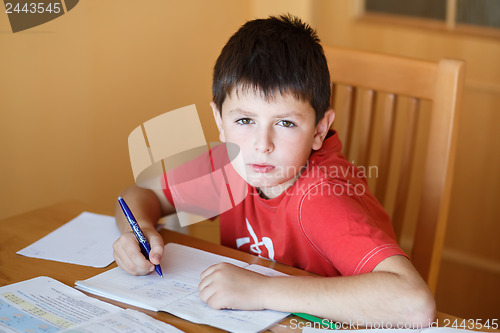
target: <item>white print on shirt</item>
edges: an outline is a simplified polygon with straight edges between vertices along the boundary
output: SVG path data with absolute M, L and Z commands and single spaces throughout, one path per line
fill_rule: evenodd
M 259 246 L 264 245 L 267 250 L 269 257 L 268 259 L 274 260 L 274 248 L 272 240 L 268 237 L 262 237 L 262 241 L 259 241 L 257 236 L 247 218 L 246 223 L 247 229 L 251 236 L 253 240 L 254 244 L 250 244 L 250 251 L 256 254 L 260 257 L 265 258 L 261 255 L 262 251 Z M 244 244 L 250 243 L 250 237 L 244 237 L 236 239 L 236 244 L 239 249 Z

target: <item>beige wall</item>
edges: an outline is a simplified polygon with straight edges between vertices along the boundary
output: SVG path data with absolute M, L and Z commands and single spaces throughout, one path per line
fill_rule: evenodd
M 250 0 L 250 12 L 251 18 L 262 18 L 266 17 L 270 15 L 278 15 L 287 14 L 287 13 L 301 17 L 304 21 L 309 22 L 313 22 L 313 9 L 312 2 L 308 0 Z
M 205 1 L 171 1 L 159 0 L 146 2 L 116 1 L 81 1 L 72 11 L 57 19 L 33 29 L 13 34 L 6 15 L 0 14 L 0 95 L 0 149 L 1 153 L 0 178 L 0 218 L 68 199 L 76 199 L 110 212 L 118 192 L 133 181 L 128 154 L 127 139 L 129 132 L 143 122 L 155 116 L 179 107 L 196 104 L 208 140 L 218 140 L 209 105 L 211 97 L 211 71 L 219 51 L 229 37 L 249 17 L 250 5 L 248 1 L 217 0 Z
M 212 65 L 227 39 L 246 19 L 288 12 L 301 16 L 317 28 L 323 43 L 433 60 L 445 57 L 461 58 L 467 61 L 466 91 L 464 97 L 451 211 L 442 273 L 438 291 L 438 309 L 468 318 L 498 318 L 498 299 L 500 295 L 500 212 L 497 208 L 500 195 L 500 61 L 500 40 L 388 25 L 377 25 L 357 22 L 352 19 L 352 1 L 338 0 L 203 0 L 177 1 L 154 0 L 140 5 L 131 1 L 82 1 L 69 13 L 53 21 L 28 31 L 12 34 L 6 16 L 0 14 L 0 150 L 1 154 L 0 177 L 0 219 L 60 201 L 77 199 L 109 213 L 118 192 L 133 181 L 128 155 L 127 136 L 139 124 L 161 113 L 190 104 L 196 104 L 208 140 L 218 140 L 209 107 Z

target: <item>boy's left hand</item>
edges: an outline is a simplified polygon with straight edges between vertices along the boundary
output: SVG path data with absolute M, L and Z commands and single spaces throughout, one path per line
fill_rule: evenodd
M 266 276 L 244 269 L 228 263 L 220 263 L 207 268 L 201 275 L 201 281 L 198 287 L 200 294 L 200 299 L 208 304 L 211 308 L 218 309 L 258 310 L 263 310 L 261 288 L 266 281 Z

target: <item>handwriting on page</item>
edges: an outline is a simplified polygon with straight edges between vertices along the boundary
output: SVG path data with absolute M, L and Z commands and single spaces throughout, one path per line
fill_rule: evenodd
M 107 303 L 97 303 L 98 301 L 88 297 L 73 289 L 55 280 L 45 277 L 39 277 L 28 281 L 2 287 L 0 291 L 0 323 L 16 329 L 28 332 L 57 332 L 74 326 L 84 321 L 102 316 L 117 308 Z
M 289 314 L 272 311 L 254 311 L 216 310 L 212 309 L 199 298 L 198 286 L 201 273 L 207 268 L 217 263 L 228 262 L 237 266 L 247 268 L 253 268 L 247 263 L 181 245 L 170 243 L 165 246 L 161 264 L 164 271 L 164 277 L 160 278 L 154 274 L 143 276 L 131 276 L 119 268 L 113 269 L 84 281 L 77 281 L 77 288 L 95 294 L 154 311 L 164 311 L 193 322 L 206 324 L 230 331 L 245 332 L 258 332 L 286 317 Z M 254 268 L 265 274 L 280 274 L 276 271 Z
M 63 333 L 106 333 L 111 332 L 120 333 L 182 333 L 172 326 L 154 319 L 143 313 L 129 309 L 125 310 L 107 303 L 88 296 L 49 277 L 39 277 L 5 286 L 0 287 L 0 332 Z

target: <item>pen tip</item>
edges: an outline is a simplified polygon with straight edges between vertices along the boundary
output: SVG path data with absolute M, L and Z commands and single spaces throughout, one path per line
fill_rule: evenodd
M 118 200 L 122 200 L 122 197 L 120 196 L 118 196 Z

